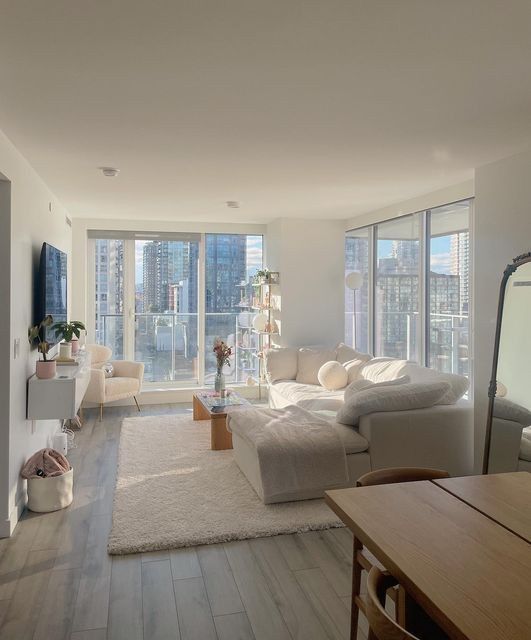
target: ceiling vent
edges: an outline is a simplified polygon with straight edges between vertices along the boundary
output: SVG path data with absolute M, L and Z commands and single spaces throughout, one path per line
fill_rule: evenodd
M 239 202 L 237 201 L 226 201 L 226 206 L 229 208 L 239 208 L 240 206 Z

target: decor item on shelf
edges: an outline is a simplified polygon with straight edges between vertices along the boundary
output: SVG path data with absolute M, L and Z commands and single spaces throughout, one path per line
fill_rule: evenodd
M 254 284 L 264 284 L 268 282 L 268 279 L 271 272 L 266 268 L 257 271 L 253 278 L 254 282 Z
M 82 331 L 86 330 L 85 325 L 79 321 L 65 322 L 55 323 L 52 327 L 55 333 L 56 338 L 60 338 L 64 340 L 60 345 L 59 360 L 66 360 L 70 359 L 73 353 L 77 353 L 79 349 L 79 345 L 78 341 Z M 75 348 L 72 344 L 75 337 Z
M 38 378 L 45 379 L 50 379 L 55 377 L 56 371 L 56 362 L 53 360 L 48 360 L 47 356 L 50 344 L 44 338 L 46 328 L 50 327 L 53 323 L 53 316 L 47 315 L 39 324 L 32 327 L 28 330 L 28 340 L 31 346 L 36 345 L 39 353 L 42 355 L 42 359 L 39 359 L 36 364 L 36 374 Z
M 217 369 L 215 380 L 215 391 L 219 393 L 223 398 L 225 395 L 225 378 L 223 372 L 224 365 L 230 366 L 230 357 L 232 354 L 232 348 L 225 343 L 221 339 L 217 338 L 214 343 L 213 351 L 216 357 Z
M 262 332 L 266 330 L 266 327 L 268 323 L 268 318 L 266 314 L 260 313 L 255 316 L 254 317 L 252 322 L 253 328 L 256 331 Z

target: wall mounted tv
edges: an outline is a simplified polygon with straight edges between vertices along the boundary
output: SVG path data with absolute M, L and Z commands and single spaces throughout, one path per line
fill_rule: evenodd
M 62 322 L 67 320 L 67 254 L 47 243 L 43 243 L 40 256 L 38 296 L 38 323 L 47 315 L 52 315 L 55 322 Z M 46 340 L 52 344 L 57 341 L 54 332 L 49 326 L 46 330 Z

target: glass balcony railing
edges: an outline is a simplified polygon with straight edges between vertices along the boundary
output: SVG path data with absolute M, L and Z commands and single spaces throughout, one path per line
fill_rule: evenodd
M 203 384 L 200 380 L 198 326 L 198 314 L 182 313 L 134 313 L 134 359 L 145 364 L 144 382 L 149 383 L 177 382 L 186 385 Z M 214 340 L 219 337 L 234 349 L 230 365 L 223 368 L 228 385 L 246 383 L 249 377 L 258 379 L 257 336 L 252 333 L 252 312 L 240 313 L 205 313 L 204 364 L 204 384 L 213 384 L 216 370 L 216 363 L 213 351 Z M 124 320 L 122 314 L 104 314 L 96 318 L 96 341 L 100 344 L 105 344 L 113 350 L 113 358 L 124 358 Z
M 442 372 L 469 376 L 469 315 L 433 313 L 429 317 L 429 367 Z M 376 326 L 376 338 L 377 354 L 409 360 L 417 360 L 417 340 L 420 318 L 418 313 L 398 312 L 384 313 L 378 311 Z M 347 340 L 361 351 L 369 351 L 368 345 L 369 319 L 368 312 L 345 312 L 345 335 Z

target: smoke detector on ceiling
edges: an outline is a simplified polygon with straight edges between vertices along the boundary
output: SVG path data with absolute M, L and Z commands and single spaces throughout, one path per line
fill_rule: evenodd
M 99 167 L 99 168 L 102 172 L 104 176 L 109 177 L 115 177 L 119 174 L 120 170 L 116 168 L 110 167 Z
M 239 208 L 240 206 L 239 202 L 237 201 L 226 201 L 226 206 L 229 208 Z

